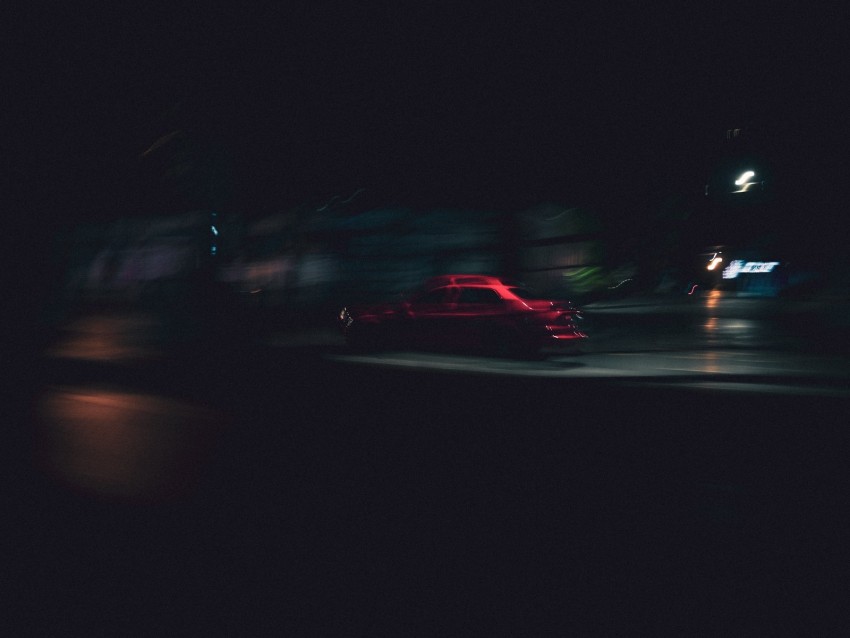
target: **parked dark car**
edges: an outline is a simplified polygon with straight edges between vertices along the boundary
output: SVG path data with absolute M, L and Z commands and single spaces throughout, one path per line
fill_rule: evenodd
M 402 301 L 369 306 L 347 306 L 339 312 L 339 326 L 349 346 L 365 350 L 392 347 L 418 347 L 444 349 L 455 351 L 481 351 L 508 356 L 533 356 L 552 351 L 577 351 L 580 343 L 587 338 L 578 325 L 582 318 L 580 310 L 568 301 L 544 300 L 524 287 L 512 285 L 496 277 L 483 275 L 445 275 L 429 279 L 422 288 Z

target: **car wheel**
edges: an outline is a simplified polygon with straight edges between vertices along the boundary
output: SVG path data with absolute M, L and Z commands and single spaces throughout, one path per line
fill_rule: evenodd
M 484 342 L 486 351 L 494 356 L 502 358 L 525 358 L 528 349 L 523 341 L 517 333 L 508 329 L 497 329 L 492 331 L 485 337 Z

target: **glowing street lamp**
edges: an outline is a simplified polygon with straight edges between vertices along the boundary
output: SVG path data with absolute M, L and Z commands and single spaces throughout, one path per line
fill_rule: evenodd
M 758 182 L 750 181 L 755 175 L 754 171 L 748 170 L 741 174 L 739 178 L 735 180 L 734 184 L 740 187 L 739 190 L 732 192 L 738 193 L 747 192 L 750 188 L 758 185 Z
M 715 256 L 709 263 L 707 266 L 707 270 L 713 271 L 723 260 L 720 256 Z
M 738 186 L 742 186 L 748 183 L 751 178 L 755 176 L 755 173 L 751 170 L 746 170 L 734 183 Z

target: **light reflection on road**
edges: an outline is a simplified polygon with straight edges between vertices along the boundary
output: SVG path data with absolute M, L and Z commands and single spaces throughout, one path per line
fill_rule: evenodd
M 152 395 L 87 386 L 83 387 L 64 386 L 47 388 L 40 402 L 36 451 L 37 463 L 49 475 L 78 490 L 119 498 L 166 499 L 183 494 L 197 477 L 205 448 L 215 428 L 217 417 L 212 413 L 184 402 Z
M 697 334 L 698 342 L 712 346 L 729 347 L 744 346 L 755 347 L 764 343 L 777 340 L 776 330 L 771 326 L 750 319 L 730 318 L 722 318 L 711 315 L 701 326 L 701 334 Z
M 850 381 L 847 360 L 841 357 L 819 357 L 801 354 L 739 350 L 708 350 L 697 351 L 663 352 L 594 353 L 581 356 L 552 357 L 542 361 L 515 361 L 495 358 L 414 352 L 391 352 L 369 355 L 327 354 L 326 358 L 342 363 L 349 364 L 500 375 L 582 378 L 643 378 L 686 377 L 703 378 L 707 375 L 722 381 L 738 376 L 782 379 L 793 378 L 843 378 Z
M 155 346 L 153 336 L 160 325 L 154 317 L 141 313 L 125 313 L 127 314 L 93 315 L 78 319 L 63 329 L 63 338 L 45 353 L 50 356 L 90 361 L 113 362 L 120 360 L 145 359 L 154 359 L 162 356 L 162 349 Z
M 717 374 L 723 371 L 719 357 L 717 352 L 711 350 L 704 353 L 705 355 L 703 362 L 703 371 L 712 374 Z

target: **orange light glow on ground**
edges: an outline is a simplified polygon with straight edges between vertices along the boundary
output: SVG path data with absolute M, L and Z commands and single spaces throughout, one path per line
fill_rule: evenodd
M 184 493 L 191 488 L 198 475 L 207 445 L 215 433 L 217 420 L 214 414 L 184 402 L 142 394 L 87 387 L 60 387 L 46 392 L 39 405 L 39 428 L 36 455 L 39 466 L 48 474 L 68 485 L 84 492 L 120 498 L 167 499 Z

